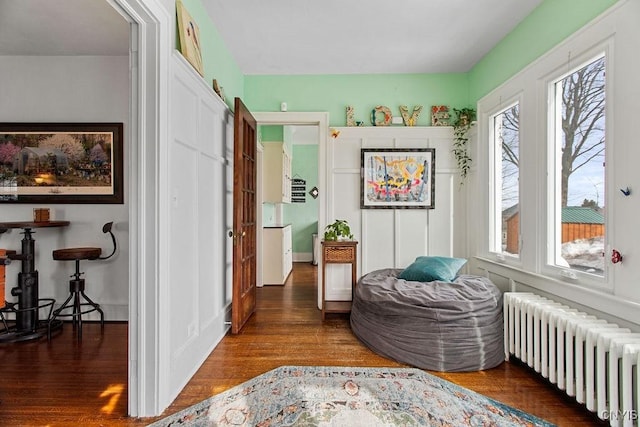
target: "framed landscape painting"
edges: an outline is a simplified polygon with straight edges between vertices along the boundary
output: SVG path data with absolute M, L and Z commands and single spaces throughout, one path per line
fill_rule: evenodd
M 361 149 L 361 208 L 396 209 L 431 209 L 435 207 L 434 201 L 435 185 L 435 149 Z
M 0 202 L 29 203 L 123 203 L 123 123 L 0 123 Z

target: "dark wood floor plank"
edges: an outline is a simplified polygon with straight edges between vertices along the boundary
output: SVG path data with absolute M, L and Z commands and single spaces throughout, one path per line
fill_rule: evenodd
M 0 425 L 23 426 L 143 426 L 156 419 L 134 419 L 126 417 L 127 405 L 127 325 L 123 323 L 108 323 L 102 336 L 99 324 L 87 323 L 84 327 L 82 344 L 76 343 L 69 324 L 49 344 L 45 339 L 34 342 L 0 345 Z M 257 311 L 240 335 L 225 337 L 165 412 L 171 414 L 267 371 L 283 365 L 310 365 L 400 367 L 404 365 L 375 354 L 363 345 L 350 331 L 348 315 L 330 314 L 324 323 L 316 306 L 316 281 L 317 267 L 304 263 L 295 263 L 292 276 L 285 286 L 271 286 L 258 289 Z M 603 425 L 594 416 L 519 363 L 513 361 L 487 371 L 468 373 L 432 373 L 438 376 L 563 426 Z

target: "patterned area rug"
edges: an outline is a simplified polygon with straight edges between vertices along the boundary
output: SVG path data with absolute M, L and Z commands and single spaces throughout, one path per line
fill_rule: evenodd
M 154 427 L 171 426 L 368 426 L 553 426 L 548 422 L 417 369 L 391 368 L 314 367 L 284 366 L 268 372 L 184 410 L 149 425 Z

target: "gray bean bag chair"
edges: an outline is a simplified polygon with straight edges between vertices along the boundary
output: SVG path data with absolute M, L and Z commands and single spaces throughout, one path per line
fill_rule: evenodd
M 474 371 L 492 368 L 504 361 L 502 299 L 502 292 L 488 279 L 480 276 L 460 275 L 451 282 L 436 281 L 428 282 L 409 281 L 396 277 L 403 271 L 399 269 L 384 269 L 368 273 L 359 280 L 355 291 L 350 320 L 352 330 L 361 341 L 376 353 L 406 364 L 428 370 L 448 372 Z

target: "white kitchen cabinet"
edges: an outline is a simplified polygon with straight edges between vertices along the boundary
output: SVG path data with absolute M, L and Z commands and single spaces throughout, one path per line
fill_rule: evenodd
M 287 279 L 292 270 L 292 241 L 291 224 L 279 226 L 271 226 L 263 228 L 263 283 L 266 285 L 283 285 Z
M 291 203 L 291 156 L 287 151 L 284 143 L 278 142 L 272 142 L 268 143 L 264 143 L 263 158 L 263 202 L 272 203 Z

